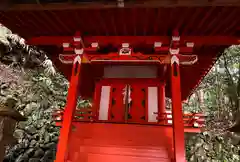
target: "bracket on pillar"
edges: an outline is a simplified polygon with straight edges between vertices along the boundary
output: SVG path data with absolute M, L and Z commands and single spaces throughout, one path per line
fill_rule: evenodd
M 122 47 L 119 50 L 119 52 L 115 53 L 104 54 L 98 53 L 99 44 L 96 41 L 90 45 L 92 46 L 84 48 L 84 44 L 81 37 L 77 33 L 72 39 L 79 43 L 75 43 L 69 42 L 63 43 L 64 52 L 66 53 L 62 54 L 59 54 L 59 59 L 62 63 L 67 64 L 72 64 L 75 57 L 77 53 L 83 53 L 83 62 L 85 63 L 98 62 L 126 62 L 131 63 L 129 62 L 137 63 L 135 62 L 144 63 L 152 63 L 167 64 L 171 64 L 172 55 L 166 55 L 166 53 L 170 53 L 168 52 L 175 53 L 174 52 L 178 54 L 178 59 L 180 60 L 180 64 L 186 65 L 190 65 L 195 63 L 198 59 L 197 55 L 179 55 L 179 50 L 182 53 L 191 53 L 193 50 L 194 44 L 190 42 L 191 43 L 186 43 L 186 46 L 182 46 L 177 49 L 177 51 L 169 46 L 165 47 L 163 47 L 161 42 L 156 42 L 154 43 L 154 47 L 156 54 L 148 55 L 138 52 L 137 53 L 133 52 L 132 48 L 131 48 L 129 43 L 122 43 Z M 76 50 L 76 46 L 80 46 L 84 50 L 80 51 Z M 178 40 L 178 36 L 177 38 L 173 38 L 174 40 Z M 165 54 L 160 54 L 160 53 L 164 53 Z

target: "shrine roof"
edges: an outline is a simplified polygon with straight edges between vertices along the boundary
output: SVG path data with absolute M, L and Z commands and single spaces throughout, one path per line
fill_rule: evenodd
M 34 10 L 39 9 L 39 5 L 44 5 L 45 8 L 52 9 L 67 9 L 86 8 L 91 8 L 89 7 L 98 8 L 109 8 L 118 6 L 122 6 L 124 3 L 124 7 L 175 7 L 186 6 L 190 7 L 195 6 L 239 6 L 240 2 L 237 0 L 12 0 L 10 6 L 9 4 L 7 8 L 11 7 L 10 8 L 14 10 L 17 9 L 17 10 L 34 9 Z
M 86 1 L 89 3 L 66 3 L 65 0 L 15 0 L 16 2 L 8 7 L 0 8 L 0 22 L 7 26 L 14 31 L 25 37 L 31 38 L 30 37 L 46 35 L 73 35 L 76 30 L 80 30 L 82 34 L 87 35 L 159 35 L 161 36 L 170 34 L 173 29 L 178 28 L 182 36 L 183 35 L 235 35 L 240 33 L 239 17 L 240 13 L 240 1 L 232 0 L 218 0 L 214 0 L 212 3 L 194 0 L 165 0 L 161 1 L 151 0 L 140 0 L 137 3 L 130 0 L 125 2 L 125 8 L 118 8 L 115 1 Z M 81 2 L 76 0 L 74 1 Z
M 190 36 L 199 37 L 194 40 L 199 40 L 203 36 L 207 36 L 210 38 L 205 44 L 201 40 L 201 44 L 196 47 L 193 54 L 199 55 L 199 62 L 192 66 L 185 66 L 181 68 L 182 80 L 182 89 L 183 99 L 186 98 L 210 69 L 223 50 L 230 45 L 239 43 L 238 38 L 240 31 L 240 1 L 232 0 L 217 0 L 211 1 L 169 0 L 160 1 L 152 0 L 140 0 L 137 3 L 130 0 L 125 2 L 125 8 L 117 8 L 117 1 L 89 1 L 85 2 L 74 0 L 70 2 L 79 2 L 74 4 L 63 0 L 38 0 L 34 1 L 28 0 L 16 0 L 16 3 L 0 11 L 0 23 L 4 24 L 15 33 L 17 33 L 28 40 L 34 38 L 41 36 L 72 36 L 76 31 L 80 31 L 83 36 L 87 38 L 94 36 L 171 36 L 172 29 L 178 29 L 181 36 Z M 170 96 L 169 91 L 167 95 Z

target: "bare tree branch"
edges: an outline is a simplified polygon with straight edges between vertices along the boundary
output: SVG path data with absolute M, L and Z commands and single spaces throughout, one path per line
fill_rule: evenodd
M 228 75 L 228 78 L 230 82 L 231 86 L 235 87 L 236 89 L 233 78 L 228 68 L 226 56 L 226 53 L 223 53 L 224 66 L 226 74 Z
M 238 87 L 236 87 L 236 84 L 235 84 L 232 76 L 229 70 L 227 62 L 226 53 L 223 53 L 224 66 L 226 74 L 227 74 L 228 78 L 228 82 L 234 91 L 231 91 L 232 94 L 233 92 L 233 97 L 232 101 L 236 102 L 235 103 L 235 110 L 237 111 L 237 115 L 238 114 L 240 110 L 239 109 L 238 93 L 237 90 L 238 92 Z M 230 96 L 229 96 L 230 98 L 232 97 Z

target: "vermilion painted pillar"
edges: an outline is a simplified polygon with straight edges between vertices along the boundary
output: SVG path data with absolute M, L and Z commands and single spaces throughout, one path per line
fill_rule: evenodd
M 159 88 L 159 96 L 158 94 L 159 98 L 159 114 L 161 114 L 165 113 L 166 109 L 165 98 L 165 83 L 164 83 L 160 85 Z
M 71 129 L 71 125 L 73 117 L 76 107 L 78 95 L 78 90 L 80 79 L 80 74 L 81 66 L 82 54 L 81 56 L 77 55 L 74 60 L 73 64 L 71 80 L 70 81 L 70 86 L 68 92 L 67 102 L 63 117 L 62 127 L 60 131 L 60 135 L 58 144 L 56 158 L 55 162 L 65 162 L 67 157 L 68 146 L 68 142 L 69 136 Z
M 99 109 L 101 94 L 101 88 L 102 88 L 100 83 L 99 82 L 99 81 L 95 83 L 95 90 L 94 94 L 93 107 L 93 112 L 95 120 L 98 120 L 97 116 L 98 118 L 99 116 Z
M 172 108 L 173 122 L 173 126 L 174 150 L 174 154 L 175 162 L 186 162 L 185 157 L 185 150 L 184 131 L 183 114 L 182 110 L 181 93 L 180 78 L 179 59 L 178 57 L 179 53 L 179 49 L 178 47 L 180 38 L 178 35 L 178 33 L 174 33 L 174 35 L 172 39 L 172 45 L 170 49 L 171 59 L 171 81 L 172 101 Z

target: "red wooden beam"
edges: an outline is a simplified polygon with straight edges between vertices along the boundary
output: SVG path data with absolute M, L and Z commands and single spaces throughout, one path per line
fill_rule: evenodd
M 185 133 L 201 133 L 202 132 L 202 128 L 195 128 L 189 127 L 185 127 L 184 130 Z M 56 121 L 55 124 L 55 126 L 60 127 L 62 127 L 62 122 L 60 121 Z M 77 123 L 79 122 L 73 121 L 73 125 Z M 164 127 L 166 127 L 165 125 Z
M 71 3 L 67 2 L 59 3 L 47 3 L 42 6 L 38 4 L 15 4 L 8 8 L 8 10 L 68 10 L 92 8 L 114 8 L 118 7 L 116 1 L 111 1 L 107 3 L 99 2 L 94 1 L 96 2 L 87 2 Z M 175 7 L 181 7 L 186 6 L 190 7 L 205 6 L 240 6 L 240 2 L 239 1 L 227 0 L 219 2 L 219 1 L 210 2 L 206 1 L 194 1 L 196 0 L 188 1 L 179 1 L 165 0 L 158 1 L 156 0 L 141 0 L 141 1 L 133 3 L 130 1 L 124 3 L 124 7 Z
M 139 53 L 133 53 L 129 56 L 130 55 L 126 55 L 128 56 L 122 55 L 120 57 L 118 53 L 109 53 L 111 54 L 103 55 L 98 54 L 93 55 L 89 54 L 84 54 L 83 58 L 83 62 L 88 63 L 100 62 L 105 63 L 114 62 L 121 63 L 125 62 L 124 63 L 128 62 L 129 63 L 144 63 L 142 64 L 149 63 L 168 64 L 170 64 L 171 58 L 170 56 L 165 54 L 165 55 L 156 54 L 154 55 L 146 55 Z M 196 63 L 198 59 L 197 55 L 186 55 L 178 54 L 179 62 L 182 65 L 192 65 Z M 76 55 L 77 54 L 60 54 L 59 57 L 59 59 L 62 63 L 67 64 L 72 64 Z
M 203 8 L 197 8 L 193 14 L 190 15 L 192 15 L 190 19 L 189 19 L 187 24 L 185 25 L 184 26 L 183 30 L 181 34 L 184 35 L 189 31 L 189 28 L 191 31 L 194 25 L 194 22 L 199 15 L 200 15 L 203 10 Z
M 161 42 L 164 44 L 169 44 L 171 39 L 171 37 L 165 36 L 87 36 L 83 38 L 85 44 L 90 44 L 94 42 L 98 42 L 100 46 L 103 45 L 113 44 L 114 45 L 120 45 L 123 43 L 128 43 L 131 45 L 143 43 L 150 45 L 155 43 L 153 42 Z M 224 45 L 228 46 L 229 45 L 240 44 L 240 39 L 239 37 L 229 36 L 181 36 L 181 38 L 180 43 L 183 44 L 187 42 L 194 42 L 195 46 L 208 45 Z M 27 41 L 29 44 L 36 45 L 62 45 L 62 43 L 71 42 L 73 41 L 73 36 L 41 36 L 39 37 L 35 37 L 31 38 Z
M 238 14 L 236 13 L 240 11 L 236 10 L 233 10 L 229 13 L 231 14 L 227 14 L 224 19 L 220 22 L 218 26 L 214 27 L 213 32 L 212 30 L 212 35 L 216 35 L 217 33 L 221 33 L 221 29 L 227 28 L 223 26 L 229 26 L 229 23 L 233 21 L 231 20 L 235 19 L 233 18 L 235 14 Z
M 204 27 L 203 26 L 205 22 L 206 24 L 206 21 L 213 12 L 214 14 L 215 7 L 210 8 L 207 12 L 204 12 L 204 15 L 201 19 L 201 21 L 200 19 L 196 27 L 195 28 L 199 30 L 199 29 L 203 29 Z
M 218 20 L 222 18 L 225 16 L 225 15 L 230 13 L 230 12 L 229 8 L 222 8 L 218 13 L 214 13 L 214 14 L 210 16 L 214 16 L 214 19 L 210 21 L 206 24 L 205 25 L 202 30 L 203 30 L 203 33 L 206 34 L 204 35 L 209 34 L 208 31 L 215 28 L 217 26 L 213 26 L 220 21 Z

